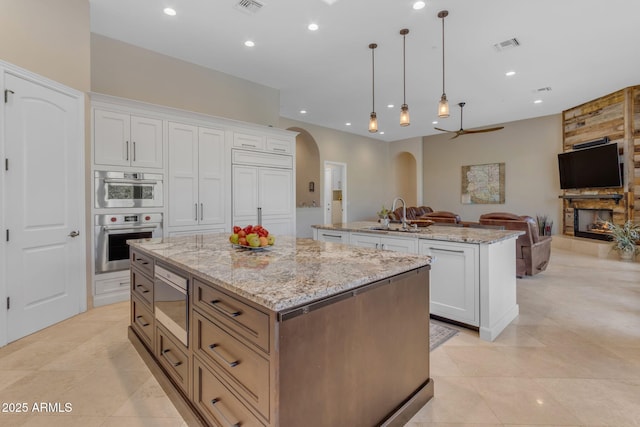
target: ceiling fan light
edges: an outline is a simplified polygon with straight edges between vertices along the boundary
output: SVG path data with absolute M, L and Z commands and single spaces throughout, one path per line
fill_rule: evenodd
M 369 128 L 370 129 L 368 129 L 370 133 L 375 133 L 378 131 L 377 116 L 375 112 L 372 112 L 370 115 Z
M 409 126 L 410 124 L 410 118 L 407 104 L 402 104 L 401 108 L 400 119 L 400 126 Z
M 438 117 L 443 118 L 448 118 L 450 114 L 449 111 L 449 104 L 445 94 L 443 93 L 439 102 L 438 107 Z

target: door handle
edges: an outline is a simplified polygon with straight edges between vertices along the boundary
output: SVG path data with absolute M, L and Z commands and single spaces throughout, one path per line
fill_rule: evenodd
M 78 231 L 71 231 L 68 236 L 74 238 L 80 235 L 80 232 Z

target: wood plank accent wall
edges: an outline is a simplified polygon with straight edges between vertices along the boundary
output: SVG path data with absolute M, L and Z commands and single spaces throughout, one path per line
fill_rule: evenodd
M 640 86 L 631 86 L 564 111 L 563 112 L 563 151 L 571 151 L 576 144 L 597 140 L 606 137 L 612 142 L 617 143 L 624 160 L 625 174 L 623 188 L 605 188 L 575 189 L 563 191 L 563 195 L 570 195 L 618 194 L 624 196 L 618 204 L 609 199 L 563 199 L 563 231 L 565 235 L 573 235 L 573 208 L 596 209 L 613 209 L 613 223 L 620 224 L 628 220 L 640 219 Z

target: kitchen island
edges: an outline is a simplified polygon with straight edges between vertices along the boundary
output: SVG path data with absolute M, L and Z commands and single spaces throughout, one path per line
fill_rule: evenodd
M 433 395 L 433 381 L 429 376 L 429 281 L 430 257 L 375 250 L 313 240 L 278 237 L 275 245 L 261 251 L 232 247 L 224 233 L 131 241 L 131 316 L 130 339 L 158 377 L 169 378 L 177 393 L 167 393 L 183 403 L 176 405 L 190 425 L 197 420 L 204 425 L 280 426 L 375 425 L 404 425 Z M 174 302 L 176 310 L 165 316 L 166 299 L 163 295 L 166 282 L 186 283 L 185 300 Z
M 515 243 L 522 231 L 436 225 L 412 228 L 407 231 L 398 231 L 399 224 L 393 224 L 390 230 L 383 230 L 378 222 L 364 221 L 342 224 L 314 225 L 314 238 L 318 240 L 338 242 L 364 247 L 432 256 L 433 260 L 430 277 L 430 312 L 433 317 L 478 329 L 480 338 L 491 342 L 520 314 L 516 298 Z

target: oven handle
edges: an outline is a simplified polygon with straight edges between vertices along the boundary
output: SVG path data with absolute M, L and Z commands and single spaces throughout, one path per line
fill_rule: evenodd
M 131 179 L 111 178 L 105 178 L 104 181 L 106 183 L 111 183 L 132 184 L 157 184 L 158 182 L 157 180 L 135 179 Z
M 102 227 L 104 232 L 108 234 L 111 231 L 126 231 L 124 232 L 131 230 L 141 231 L 146 230 L 153 232 L 154 230 L 158 228 L 158 225 L 152 225 L 134 226 L 130 226 L 125 225 L 121 226 L 104 226 Z

